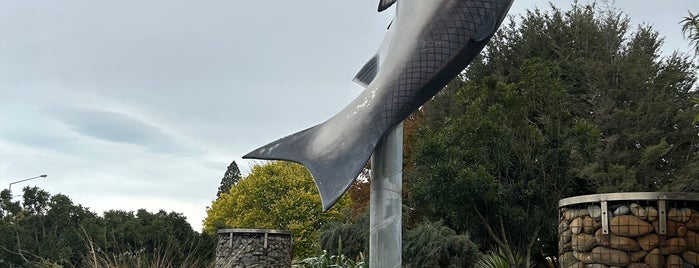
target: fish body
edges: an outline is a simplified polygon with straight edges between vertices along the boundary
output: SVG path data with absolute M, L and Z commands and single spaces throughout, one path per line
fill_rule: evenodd
M 437 93 L 466 67 L 480 52 L 495 32 L 509 10 L 512 0 L 380 0 L 379 11 L 384 10 L 395 2 L 397 8 L 395 16 L 377 53 L 361 69 L 353 80 L 366 88 L 360 95 L 335 116 L 320 124 L 270 143 L 247 154 L 244 158 L 293 161 L 304 165 L 312 174 L 320 193 L 324 210 L 329 209 L 346 191 L 365 165 L 382 137 Z

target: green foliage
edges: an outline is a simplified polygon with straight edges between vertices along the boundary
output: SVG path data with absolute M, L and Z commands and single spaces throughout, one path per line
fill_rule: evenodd
M 207 235 L 196 234 L 181 214 L 161 212 L 151 213 L 141 209 L 137 213 L 120 211 L 107 211 L 102 218 L 83 206 L 74 204 L 69 197 L 61 194 L 53 195 L 36 187 L 24 187 L 23 202 L 15 201 L 2 192 L 0 204 L 12 204 L 0 206 L 0 211 L 4 216 L 0 224 L 0 267 L 116 267 L 151 267 L 171 267 L 194 263 L 200 264 L 212 262 L 215 245 L 215 240 Z M 151 266 L 156 263 L 167 263 L 167 265 Z
M 337 255 L 329 256 L 326 249 L 322 251 L 321 255 L 307 258 L 300 261 L 295 261 L 292 267 L 297 268 L 320 268 L 331 267 L 354 268 L 367 268 L 368 264 L 364 260 L 363 254 L 359 254 L 356 260 L 351 259 L 344 255 L 343 250 L 343 240 L 339 238 L 337 246 Z
M 224 176 L 221 180 L 219 188 L 218 187 L 217 197 L 224 193 L 230 193 L 230 189 L 236 185 L 241 178 L 241 174 L 237 164 L 235 161 L 232 161 L 225 172 Z
M 331 210 L 323 213 L 319 194 L 310 174 L 303 166 L 287 162 L 271 162 L 264 165 L 254 167 L 249 175 L 238 182 L 237 186 L 232 187 L 229 194 L 221 194 L 218 199 L 212 202 L 211 208 L 207 210 L 207 216 L 204 222 L 204 230 L 209 233 L 214 233 L 220 225 L 237 228 L 253 228 L 290 230 L 293 234 L 293 252 L 296 257 L 309 256 L 318 248 L 318 231 L 326 222 L 342 220 L 343 216 L 340 211 L 348 205 L 349 199 L 345 197 L 339 200 Z
M 160 256 L 167 256 L 168 262 L 179 265 L 192 256 L 199 256 L 203 259 L 212 259 L 215 246 L 214 242 L 215 238 L 207 234 L 198 234 L 194 232 L 184 216 L 173 212 L 167 213 L 162 210 L 156 213 L 151 213 L 141 208 L 137 213 L 111 210 L 104 213 L 106 239 L 110 242 L 105 250 L 118 254 L 128 252 L 139 252 L 139 260 L 149 262 L 153 259 L 160 259 Z
M 364 260 L 362 254 L 356 261 L 349 258 L 344 255 L 334 255 L 330 256 L 325 249 L 319 256 L 315 257 L 311 257 L 304 259 L 300 261 L 295 261 L 292 265 L 293 268 L 327 268 L 331 267 L 352 268 L 367 268 L 368 264 Z
M 403 254 L 403 267 L 471 267 L 476 261 L 478 254 L 478 247 L 471 241 L 467 235 L 457 235 L 455 231 L 444 225 L 440 222 L 423 222 L 415 228 L 406 232 L 404 236 Z
M 13 221 L 13 217 L 17 215 L 21 212 L 21 206 L 19 201 L 12 201 L 12 194 L 9 190 L 5 189 L 0 192 L 0 218 L 4 221 Z
M 528 259 L 542 249 L 541 241 L 552 241 L 555 236 L 556 203 L 560 198 L 595 192 L 653 191 L 698 191 L 696 178 L 699 173 L 699 130 L 693 120 L 698 108 L 692 101 L 698 95 L 693 89 L 697 69 L 688 56 L 678 53 L 662 58 L 659 51 L 662 38 L 647 24 L 630 31 L 628 18 L 619 11 L 574 3 L 566 12 L 552 6 L 550 11 L 535 10 L 523 15 L 519 24 L 512 21 L 502 27 L 479 58 L 471 64 L 462 77 L 454 81 L 423 108 L 422 122 L 409 138 L 413 144 L 410 158 L 412 169 L 407 172 L 408 203 L 413 215 L 435 221 L 440 220 L 459 233 L 468 232 L 481 247 L 501 247 L 510 265 L 516 265 L 516 252 L 522 252 Z
M 591 190 L 599 192 L 624 191 L 694 191 L 687 178 L 698 171 L 690 164 L 695 161 L 697 135 L 692 120 L 697 111 L 691 101 L 697 94 L 691 89 L 695 81 L 696 68 L 688 58 L 679 53 L 663 58 L 659 56 L 662 39 L 650 26 L 642 25 L 634 31 L 629 31 L 629 19 L 622 13 L 615 10 L 601 10 L 593 5 L 574 4 L 570 10 L 565 12 L 555 8 L 548 12 L 534 11 L 523 17 L 521 25 L 511 24 L 503 29 L 487 49 L 484 62 L 473 65 L 467 78 L 480 82 L 486 76 L 500 76 L 508 82 L 522 81 L 522 63 L 537 57 L 560 67 L 560 78 L 570 99 L 567 109 L 574 122 L 584 122 L 599 134 L 597 145 L 571 155 L 570 172 L 592 184 Z M 663 139 L 671 149 L 663 155 L 658 155 Z
M 689 39 L 690 43 L 694 46 L 696 55 L 699 55 L 699 14 L 694 14 L 688 10 L 688 16 L 684 17 L 681 22 L 682 26 L 682 30 L 685 38 Z
M 103 241 L 100 231 L 102 224 L 101 219 L 95 214 L 80 205 L 74 205 L 67 196 L 58 194 L 50 197 L 48 193 L 35 187 L 24 187 L 24 200 L 22 209 L 16 210 L 16 206 L 11 210 L 5 210 L 5 219 L 0 231 L 3 235 L 0 246 L 0 258 L 12 265 L 24 265 L 37 262 L 45 262 L 63 266 L 77 264 L 86 256 L 87 248 L 85 241 L 93 236 L 98 241 Z M 13 202 L 4 196 L 2 202 L 19 204 L 19 201 Z
M 214 267 L 214 263 L 209 255 L 213 252 L 214 248 L 209 245 L 200 245 L 183 255 L 180 246 L 179 241 L 171 241 L 166 244 L 164 244 L 155 251 L 151 253 L 141 252 L 124 252 L 114 253 L 99 251 L 92 251 L 79 267 L 91 267 L 95 268 L 122 267 L 147 268 L 174 267 Z M 185 244 L 192 244 L 198 242 L 192 241 L 185 241 Z
M 364 213 L 355 223 L 335 222 L 328 222 L 320 231 L 320 248 L 331 252 L 342 240 L 343 250 L 343 254 L 352 257 L 354 257 L 369 253 L 369 217 L 368 213 Z
M 515 258 L 516 261 L 514 265 L 511 265 L 506 257 L 507 253 L 500 249 L 496 251 L 489 251 L 488 253 L 480 255 L 476 264 L 476 268 L 510 268 L 527 267 L 526 257 L 522 254 L 516 251 Z M 536 267 L 535 263 L 531 262 L 528 267 L 532 268 Z
M 507 259 L 502 252 L 495 252 L 491 251 L 486 254 L 481 255 L 478 260 L 475 267 L 482 268 L 509 268 L 511 267 Z
M 549 62 L 534 59 L 525 62 L 520 71 L 522 79 L 519 83 L 506 83 L 494 77 L 486 77 L 479 83 L 469 81 L 458 87 L 451 88 L 426 107 L 427 121 L 416 133 L 417 144 L 412 157 L 415 167 L 407 176 L 413 186 L 410 191 L 408 201 L 410 206 L 429 219 L 440 220 L 458 232 L 468 232 L 474 234 L 475 241 L 484 246 L 508 242 L 525 249 L 543 230 L 544 235 L 554 234 L 554 230 L 548 227 L 555 214 L 556 202 L 565 194 L 576 190 L 571 186 L 573 178 L 568 173 L 568 158 L 572 151 L 591 144 L 577 142 L 586 139 L 588 133 L 575 131 L 567 126 L 574 124 L 565 105 L 570 102 L 559 77 L 559 69 Z M 503 227 L 508 227 L 505 233 L 498 232 Z M 594 143 L 596 139 L 587 139 Z

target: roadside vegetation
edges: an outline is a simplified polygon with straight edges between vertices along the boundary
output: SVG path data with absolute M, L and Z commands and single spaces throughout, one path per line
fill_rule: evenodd
M 194 232 L 185 217 L 178 213 L 161 211 L 153 213 L 142 209 L 135 212 L 129 211 L 110 210 L 99 215 L 80 205 L 74 203 L 68 196 L 60 194 L 53 195 L 36 187 L 24 187 L 22 198 L 13 199 L 9 190 L 0 191 L 0 267 L 206 267 L 213 259 L 215 248 L 214 236 Z

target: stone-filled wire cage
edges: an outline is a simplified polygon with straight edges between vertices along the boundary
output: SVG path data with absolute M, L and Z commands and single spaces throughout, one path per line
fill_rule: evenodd
M 559 200 L 559 268 L 618 267 L 641 268 L 648 267 L 699 268 L 699 194 L 692 193 L 639 192 L 641 193 L 616 193 L 579 196 Z
M 292 263 L 292 232 L 283 230 L 248 229 L 217 229 L 218 237 L 215 265 L 216 268 L 264 268 L 291 267 Z

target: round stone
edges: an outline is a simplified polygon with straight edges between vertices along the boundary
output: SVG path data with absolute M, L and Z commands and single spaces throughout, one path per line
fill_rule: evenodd
M 667 216 L 669 220 L 672 220 L 678 222 L 682 222 L 685 218 L 685 217 L 681 211 L 681 210 L 676 208 L 672 208 L 667 212 Z
M 581 217 L 577 217 L 571 221 L 570 226 L 571 229 L 573 234 L 580 234 L 582 231 L 583 224 L 583 220 Z
M 671 254 L 680 254 L 686 250 L 687 248 L 687 244 L 685 239 L 677 237 L 675 237 L 667 240 L 665 245 L 659 247 L 662 253 L 666 255 Z
M 648 253 L 649 252 L 643 251 L 637 251 L 635 252 L 630 252 L 629 255 L 630 261 L 633 263 L 637 263 L 642 262 L 645 257 Z
M 630 211 L 629 207 L 625 206 L 621 205 L 623 206 L 621 206 L 614 210 L 613 215 L 617 216 L 622 215 L 626 215 L 630 213 Z
M 662 268 L 665 263 L 664 257 L 660 250 L 656 248 L 649 252 L 645 258 L 644 263 L 654 268 Z
M 563 214 L 563 219 L 569 222 L 570 221 L 575 218 L 576 218 L 578 213 L 577 210 L 571 209 L 570 210 L 566 210 Z
M 596 241 L 594 236 L 589 234 L 581 233 L 582 234 L 573 235 L 572 242 L 572 246 L 574 251 L 581 252 L 585 252 L 589 251 L 594 247 L 597 245 Z
M 651 233 L 653 230 L 653 226 L 645 221 L 642 220 L 634 216 L 628 215 L 622 215 L 613 217 L 610 223 L 610 228 L 611 232 L 617 235 L 625 236 L 630 237 L 636 237 L 645 235 Z
M 695 212 L 693 212 L 689 219 L 685 224 L 689 230 L 699 231 L 699 213 Z
M 573 254 L 577 260 L 585 264 L 590 264 L 594 262 L 589 252 L 573 252 Z
M 572 238 L 572 230 L 570 229 L 568 229 L 559 235 L 559 243 L 564 244 L 570 242 Z
M 632 215 L 633 215 L 639 218 L 640 219 L 645 220 L 647 219 L 647 215 L 646 211 L 643 207 L 636 203 L 632 203 L 629 207 Z
M 601 228 L 601 223 L 597 221 L 595 221 L 592 217 L 588 216 L 583 219 L 583 231 L 588 234 L 594 234 L 597 230 Z
M 695 232 L 688 230 L 687 231 L 685 237 L 686 244 L 688 249 L 697 252 L 699 252 L 699 235 Z
M 562 219 L 559 224 L 559 232 L 561 232 L 567 230 L 568 230 L 569 226 L 568 220 L 567 222 L 565 219 Z
M 679 225 L 677 221 L 672 220 L 668 219 L 667 221 L 666 219 L 666 234 L 668 237 L 672 237 L 677 236 L 677 230 Z M 652 222 L 653 227 L 656 233 L 661 234 L 660 229 L 659 221 L 657 218 L 656 220 Z
M 685 225 L 679 225 L 677 228 L 677 232 L 676 232 L 678 237 L 682 237 L 682 238 L 686 237 L 688 231 Z
M 677 255 L 669 255 L 666 260 L 666 266 L 664 267 L 671 268 L 682 268 L 684 263 L 683 258 Z
M 644 263 L 632 263 L 628 265 L 627 268 L 651 268 L 650 266 Z
M 693 251 L 687 250 L 682 255 L 683 259 L 688 263 L 695 266 L 699 266 L 699 254 Z
M 658 210 L 655 208 L 651 206 L 647 206 L 649 207 L 646 207 L 647 220 L 649 221 L 653 221 L 657 219 L 658 215 Z
M 612 266 L 619 266 L 623 267 L 627 266 L 630 262 L 629 256 L 624 252 L 620 250 L 612 249 L 604 247 L 595 247 L 592 251 L 591 255 L 595 263 L 599 263 Z
M 641 248 L 645 251 L 650 251 L 655 248 L 659 245 L 659 238 L 657 234 L 653 233 L 638 238 L 637 241 L 638 241 Z
M 597 205 L 588 205 L 587 210 L 589 215 L 595 219 L 598 220 L 602 219 L 601 218 L 601 207 Z
M 609 234 L 609 245 L 604 244 L 602 231 L 600 228 L 595 234 L 595 239 L 598 244 L 607 246 L 607 247 L 624 251 L 630 252 L 635 251 L 639 251 L 641 248 L 636 240 L 631 238 Z

